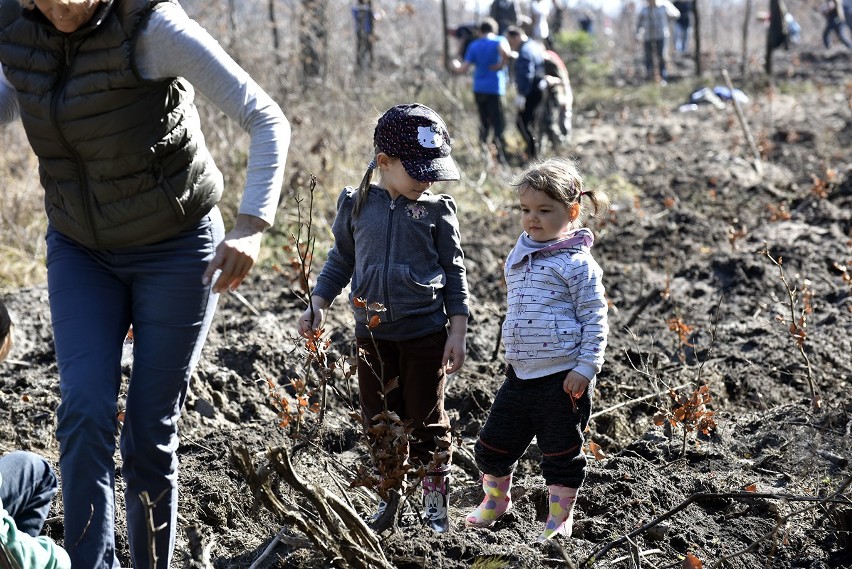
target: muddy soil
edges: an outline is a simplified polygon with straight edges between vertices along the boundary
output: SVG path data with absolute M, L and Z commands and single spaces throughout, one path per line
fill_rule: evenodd
M 492 529 L 466 529 L 463 515 L 481 500 L 470 451 L 505 371 L 498 338 L 504 296 L 499 270 L 520 226 L 508 203 L 497 204 L 499 216 L 487 210 L 460 212 L 473 305 L 466 366 L 448 382 L 447 405 L 456 429 L 459 448 L 452 472 L 451 532 L 435 536 L 404 509 L 396 529 L 380 536 L 385 557 L 397 568 L 467 568 L 490 558 L 493 567 L 544 568 L 596 563 L 597 567 L 678 567 L 689 553 L 709 566 L 728 556 L 727 568 L 783 567 L 820 568 L 852 566 L 852 503 L 842 491 L 850 476 L 852 401 L 852 116 L 849 83 L 852 57 L 801 53 L 808 65 L 779 61 L 777 69 L 809 69 L 803 80 L 819 78 L 820 87 L 802 87 L 794 94 L 757 92 L 743 108 L 763 157 L 759 174 L 730 102 L 724 111 L 705 106 L 689 114 L 670 109 L 601 108 L 575 117 L 574 153 L 587 179 L 610 186 L 615 207 L 607 219 L 592 226 L 611 306 L 607 361 L 597 383 L 589 439 L 598 447 L 577 505 L 573 539 L 536 544 L 547 511 L 535 444 L 518 464 L 513 510 Z M 242 298 L 224 297 L 193 381 L 181 425 L 181 498 L 176 566 L 193 565 L 189 535 L 195 533 L 216 569 L 248 568 L 268 548 L 283 525 L 282 536 L 257 568 L 337 567 L 301 541 L 305 537 L 261 506 L 231 459 L 232 447 L 244 447 L 260 466 L 266 449 L 289 446 L 295 470 L 307 481 L 347 497 L 361 516 L 372 511 L 374 495 L 348 488 L 357 466 L 368 460 L 358 426 L 348 415 L 357 397 L 354 381 L 337 374 L 330 386 L 325 420 L 305 441 L 292 441 L 280 430 L 267 379 L 283 387 L 304 374 L 302 346 L 292 331 L 302 305 L 291 283 L 280 273 L 264 268 L 241 287 Z M 0 453 L 20 447 L 42 453 L 56 465 L 55 414 L 59 399 L 45 287 L 37 286 L 3 294 L 18 323 L 18 342 L 9 362 L 0 367 Z M 716 428 L 707 434 L 654 424 L 656 413 L 675 410 L 667 390 L 688 396 L 707 385 Z M 341 302 L 330 315 L 331 354 L 336 357 L 351 354 L 350 316 Z M 311 516 L 311 506 L 282 481 L 273 486 L 287 507 Z M 57 501 L 45 531 L 62 543 L 61 501 Z M 789 327 L 806 310 L 801 352 Z M 120 507 L 118 525 L 121 564 L 129 565 Z M 781 264 L 786 285 L 766 251 Z M 789 288 L 795 291 L 796 304 L 791 310 Z

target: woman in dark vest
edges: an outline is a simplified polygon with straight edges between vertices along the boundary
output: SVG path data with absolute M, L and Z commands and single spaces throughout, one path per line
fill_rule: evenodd
M 133 327 L 133 362 L 120 438 L 121 472 L 126 488 L 127 525 L 133 566 L 167 568 L 171 565 L 177 516 L 177 425 L 190 379 L 212 319 L 219 292 L 237 289 L 258 257 L 262 233 L 274 219 L 290 137 L 290 127 L 279 107 L 174 0 L 0 0 L 0 123 L 20 118 L 39 163 L 40 179 L 45 192 L 48 286 L 62 401 L 56 415 L 65 524 L 64 539 L 74 569 L 117 568 L 114 530 L 115 445 L 123 343 L 129 327 Z M 251 135 L 246 183 L 235 225 L 227 235 L 217 205 L 224 182 L 206 147 L 193 97 L 197 89 Z M 149 544 L 144 496 L 153 502 L 154 544 Z

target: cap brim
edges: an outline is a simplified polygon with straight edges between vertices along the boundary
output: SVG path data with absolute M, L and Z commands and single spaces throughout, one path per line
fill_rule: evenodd
M 450 156 L 431 159 L 418 159 L 402 160 L 402 163 L 407 173 L 414 179 L 421 182 L 448 181 L 460 180 L 460 174 L 454 162 Z

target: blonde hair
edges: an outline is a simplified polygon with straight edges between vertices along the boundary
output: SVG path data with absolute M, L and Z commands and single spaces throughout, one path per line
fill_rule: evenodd
M 521 193 L 528 189 L 542 191 L 550 198 L 562 203 L 567 207 L 573 207 L 575 203 L 580 205 L 580 210 L 575 224 L 580 225 L 589 217 L 599 218 L 609 210 L 610 198 L 601 190 L 586 188 L 583 179 L 573 161 L 565 158 L 555 157 L 533 164 L 511 184 Z M 582 200 L 585 196 L 589 200 Z
M 13 325 L 9 314 L 4 303 L 0 300 L 0 361 L 3 361 L 8 355 L 11 349 L 13 341 Z

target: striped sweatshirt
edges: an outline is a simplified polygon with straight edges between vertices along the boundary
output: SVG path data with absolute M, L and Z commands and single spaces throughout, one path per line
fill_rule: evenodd
M 592 232 L 582 227 L 565 238 L 554 242 L 540 243 L 533 241 L 526 233 L 522 234 L 506 261 L 505 272 L 507 287 L 507 315 L 502 328 L 506 362 L 512 365 L 519 379 L 532 379 L 563 371 L 574 370 L 593 381 L 603 364 L 608 331 L 607 302 L 602 281 L 602 270 L 589 252 L 594 239 Z

